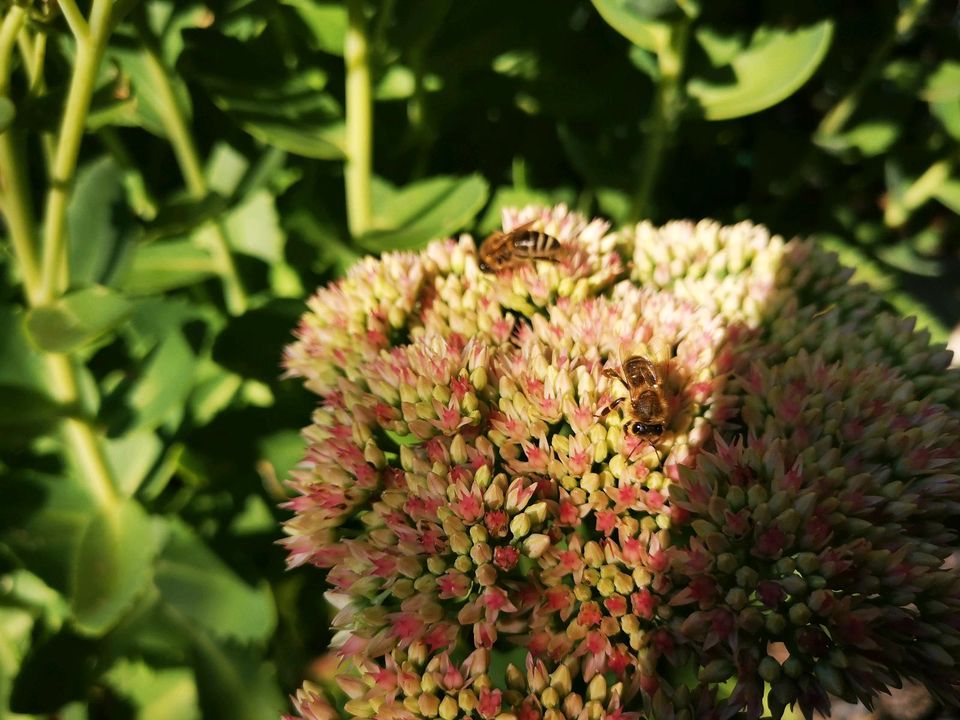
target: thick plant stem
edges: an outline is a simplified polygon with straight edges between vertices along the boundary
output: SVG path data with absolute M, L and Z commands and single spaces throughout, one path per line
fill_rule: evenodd
M 0 205 L 28 294 L 28 299 L 33 302 L 40 286 L 40 268 L 37 255 L 37 237 L 29 186 L 21 156 L 23 143 L 15 140 L 16 128 L 10 127 L 0 135 L 0 185 L 2 189 L 0 196 Z M 14 44 L 27 16 L 22 7 L 14 5 L 9 10 L 0 29 L 0 96 L 6 97 L 9 91 L 10 67 Z
M 45 277 L 36 255 L 37 233 L 22 156 L 22 143 L 14 143 L 11 129 L 0 135 L 0 173 L 4 179 L 3 211 L 15 256 L 21 271 L 27 301 L 32 306 L 42 304 L 58 293 L 55 284 L 49 292 L 45 287 Z M 82 480 L 99 506 L 104 507 L 115 503 L 119 498 L 111 469 L 100 441 L 90 422 L 76 417 L 67 417 L 61 424 L 67 453 Z M 80 403 L 77 374 L 72 360 L 66 355 L 49 353 L 44 356 L 51 393 L 65 408 L 75 412 Z M 23 10 L 14 5 L 9 12 L 0 33 L 0 88 L 5 96 L 9 84 L 10 58 L 14 39 L 22 23 L 15 16 Z M 78 121 L 81 135 L 86 116 L 86 109 L 75 97 L 84 92 L 84 84 L 75 79 L 83 68 L 77 66 L 70 93 L 74 103 L 68 99 L 68 114 Z M 59 171 L 70 178 L 77 157 L 70 163 L 66 153 L 72 140 L 62 141 L 58 147 Z M 107 28 L 107 18 L 97 12 L 109 14 L 110 1 L 96 0 L 92 15 L 103 23 L 98 27 Z M 83 42 L 87 53 L 95 51 L 89 44 L 95 40 L 88 40 Z M 88 54 L 85 69 L 95 74 L 96 66 L 90 66 Z M 54 255 L 51 263 L 54 270 L 61 266 Z M 65 244 L 60 240 L 60 252 L 65 252 Z M 79 136 L 75 139 L 79 151 Z
M 188 190 L 193 199 L 203 199 L 209 191 L 198 152 L 183 109 L 174 89 L 169 72 L 164 63 L 143 12 L 136 12 L 133 19 L 146 49 L 147 67 L 156 84 L 158 105 L 165 132 L 170 142 Z M 229 313 L 235 315 L 243 314 L 247 307 L 247 297 L 221 223 L 212 223 L 204 231 L 223 286 L 225 302 Z
M 366 17 L 363 0 L 347 0 L 349 24 L 345 42 L 346 90 L 346 138 L 347 160 L 345 170 L 345 182 L 348 226 L 352 237 L 357 238 L 370 230 L 372 211 L 371 182 L 372 162 L 372 99 Z
M 643 164 L 630 213 L 630 220 L 640 220 L 649 214 L 650 199 L 659 176 L 666 149 L 678 125 L 682 101 L 682 78 L 686 44 L 689 31 L 689 21 L 683 21 L 673 28 L 668 42 L 657 52 L 660 74 L 650 121 L 651 125 L 643 149 Z
M 89 26 L 90 32 L 86 38 L 77 37 L 77 52 L 52 169 L 44 219 L 42 274 L 39 298 L 41 302 L 49 302 L 63 290 L 62 282 L 66 260 L 66 213 L 70 190 L 74 177 L 81 143 L 97 74 L 110 30 L 112 0 L 94 0 Z
M 63 420 L 62 429 L 68 452 L 81 479 L 100 507 L 106 507 L 116 503 L 119 499 L 112 470 L 108 463 L 102 443 L 89 420 L 69 417 Z M 66 408 L 76 408 L 80 402 L 76 370 L 70 357 L 62 354 L 47 354 L 45 358 L 48 374 L 56 400 Z

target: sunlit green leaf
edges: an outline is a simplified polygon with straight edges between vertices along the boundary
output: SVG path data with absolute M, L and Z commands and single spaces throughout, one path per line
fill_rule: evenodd
M 960 100 L 960 61 L 947 59 L 940 63 L 936 70 L 930 74 L 921 95 L 925 100 L 931 103 L 937 103 L 955 100 Z
M 657 18 L 678 7 L 675 2 L 652 0 L 648 2 L 641 0 L 592 0 L 594 6 L 606 22 L 618 32 L 639 47 L 657 53 L 668 44 L 671 31 L 670 23 Z
M 136 122 L 139 126 L 160 137 L 166 137 L 164 114 L 167 110 L 163 104 L 167 96 L 161 87 L 162 80 L 157 68 L 151 61 L 146 50 L 140 45 L 130 41 L 129 45 L 117 42 L 112 45 L 107 56 L 117 62 L 125 74 L 129 76 L 132 92 L 135 99 Z M 181 112 L 185 114 L 188 121 L 192 114 L 192 103 L 188 89 L 179 75 L 172 73 L 168 77 Z
M 315 0 L 281 0 L 282 4 L 294 9 L 308 28 L 312 35 L 313 43 L 315 48 L 331 54 L 342 56 L 344 49 L 344 41 L 347 28 L 347 13 L 345 5 L 332 2 L 319 2 Z
M 171 605 L 182 615 L 217 637 L 245 643 L 265 640 L 273 630 L 276 620 L 276 614 L 271 594 L 266 587 L 253 588 L 242 581 L 186 526 L 176 522 L 172 527 L 172 533 L 157 562 L 156 583 L 165 602 Z
M 279 225 L 279 218 L 273 196 L 266 190 L 261 190 L 252 194 L 241 204 L 227 215 L 225 225 L 230 246 L 238 252 L 261 259 L 267 263 L 276 263 L 282 261 L 285 236 Z
M 125 500 L 115 504 L 104 505 L 94 514 L 82 535 L 73 571 L 70 598 L 76 626 L 84 632 L 95 636 L 103 633 L 117 623 L 123 614 L 131 608 L 138 595 L 144 592 L 153 574 L 153 560 L 159 545 L 158 528 L 135 500 Z
M 133 311 L 133 304 L 121 295 L 102 286 L 95 286 L 66 295 L 50 304 L 33 308 L 27 314 L 26 325 L 31 337 L 38 346 L 46 351 L 62 353 L 69 352 L 106 334 L 126 319 Z
M 938 186 L 933 196 L 956 214 L 960 215 L 960 180 L 952 179 Z
M 687 85 L 688 92 L 698 103 L 705 118 L 712 120 L 722 120 L 752 114 L 773 106 L 791 95 L 809 79 L 823 60 L 831 42 L 833 31 L 833 20 L 823 20 L 815 24 L 790 29 L 764 26 L 755 32 L 749 44 L 731 58 L 728 71 L 715 78 L 709 76 L 692 78 Z
M 107 684 L 136 708 L 135 720 L 190 720 L 200 717 L 196 687 L 192 672 L 187 668 L 155 669 L 140 661 L 121 660 L 111 668 L 104 678 Z
M 487 202 L 488 183 L 478 174 L 463 178 L 447 177 L 434 177 L 395 190 L 384 183 L 378 184 L 374 202 L 373 230 L 356 240 L 359 245 L 371 251 L 420 248 L 431 240 L 447 237 L 466 226 Z
M 105 401 L 103 411 L 113 434 L 131 431 L 136 428 L 147 429 L 154 428 L 184 412 L 183 404 L 192 387 L 192 380 L 195 364 L 195 355 L 181 332 L 171 331 L 154 349 L 147 357 L 139 371 L 117 387 Z
M 119 438 L 111 439 L 106 443 L 106 452 L 121 491 L 126 496 L 133 496 L 162 454 L 163 444 L 155 433 L 149 430 L 125 434 Z
M 138 247 L 134 251 L 131 262 L 121 280 L 121 285 L 124 291 L 133 295 L 143 295 L 152 294 L 197 283 L 215 274 L 215 265 L 209 253 L 189 239 L 159 241 Z

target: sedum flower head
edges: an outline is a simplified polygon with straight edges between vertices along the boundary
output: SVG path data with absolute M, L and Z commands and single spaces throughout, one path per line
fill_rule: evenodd
M 307 685 L 294 700 L 300 718 L 591 720 L 625 718 L 758 717 L 796 703 L 805 714 L 829 709 L 829 696 L 866 702 L 905 677 L 925 684 L 941 701 L 956 702 L 960 674 L 960 583 L 952 565 L 960 500 L 960 383 L 945 350 L 884 309 L 882 302 L 812 242 L 775 238 L 760 226 L 672 223 L 658 229 L 646 223 L 618 232 L 561 207 L 505 211 L 505 230 L 527 223 L 560 239 L 567 251 L 558 262 L 530 262 L 499 274 L 482 273 L 472 238 L 434 242 L 419 254 L 395 253 L 361 263 L 344 279 L 316 293 L 286 355 L 287 370 L 320 396 L 304 461 L 294 473 L 285 542 L 291 564 L 326 568 L 340 664 L 338 704 Z M 625 387 L 609 374 L 634 354 L 658 362 L 668 411 L 663 433 L 653 444 L 623 430 L 632 412 Z

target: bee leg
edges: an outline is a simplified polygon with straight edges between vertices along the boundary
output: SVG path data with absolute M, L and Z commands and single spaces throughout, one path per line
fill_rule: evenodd
M 611 403 L 604 408 L 598 413 L 594 415 L 594 419 L 601 419 L 605 418 L 608 414 L 622 403 L 626 399 L 621 397 L 616 399 Z

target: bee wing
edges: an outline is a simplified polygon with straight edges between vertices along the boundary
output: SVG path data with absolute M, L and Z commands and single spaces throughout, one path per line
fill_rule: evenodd
M 505 233 L 518 233 L 528 229 L 537 222 L 537 219 L 533 219 L 526 222 L 516 226 L 508 230 L 504 228 Z
M 648 344 L 648 356 L 651 361 L 652 370 L 656 378 L 656 385 L 663 385 L 667 369 L 672 353 L 672 349 L 670 344 L 663 340 L 658 338 L 651 338 Z

